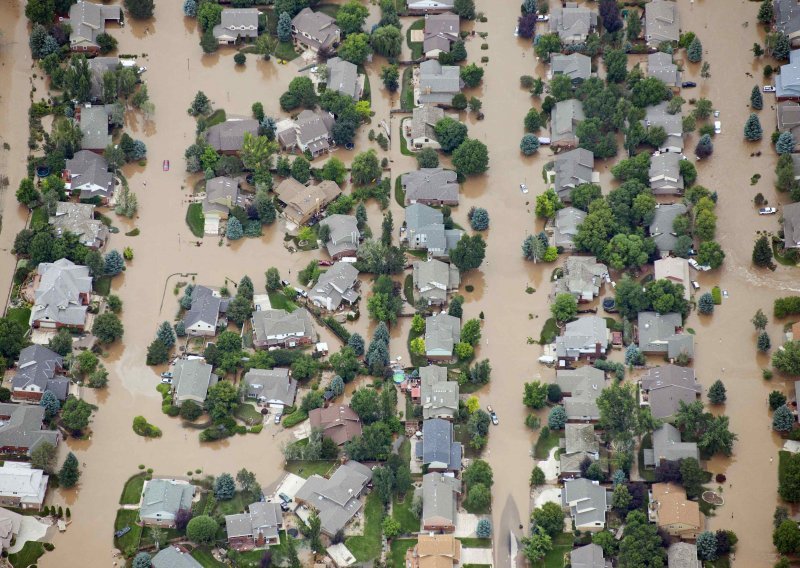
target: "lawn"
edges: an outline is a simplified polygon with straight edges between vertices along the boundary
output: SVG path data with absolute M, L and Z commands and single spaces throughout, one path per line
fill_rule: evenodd
M 171 540 L 183 536 L 184 533 L 175 529 L 162 529 L 163 533 L 159 540 L 160 547 Z M 152 527 L 144 527 L 142 533 L 140 544 L 142 548 L 154 545 L 155 543 L 152 537 Z
M 95 293 L 102 296 L 107 296 L 110 294 L 111 288 L 112 277 L 107 275 L 99 278 L 93 279 L 93 288 Z
M 405 276 L 403 288 L 405 299 L 411 306 L 415 306 L 414 290 L 413 281 L 413 274 L 409 274 Z
M 261 560 L 266 551 L 262 550 L 252 550 L 250 551 L 241 553 L 237 565 L 242 568 L 259 568 L 261 565 Z M 273 546 L 270 550 L 274 550 Z
M 420 520 L 413 515 L 412 508 L 414 496 L 413 491 L 409 491 L 401 503 L 396 496 L 393 500 L 392 513 L 393 518 L 401 524 L 401 534 L 413 534 L 420 531 Z
M 114 538 L 114 543 L 117 548 L 124 551 L 130 547 L 137 548 L 141 537 L 142 527 L 136 524 L 139 512 L 138 510 L 134 510 L 118 509 L 114 526 L 114 532 L 128 526 L 132 529 L 120 538 Z
M 405 207 L 405 191 L 402 186 L 401 181 L 401 176 L 398 176 L 395 181 L 395 198 L 397 202 L 401 207 Z M 401 140 L 403 139 L 401 136 Z
M 244 512 L 246 506 L 258 499 L 252 493 L 240 491 L 237 491 L 232 499 L 226 500 L 218 500 L 214 512 L 213 516 L 237 514 Z
M 637 456 L 639 473 L 643 480 L 652 482 L 655 481 L 655 472 L 651 469 L 646 469 L 644 465 L 644 450 L 653 448 L 651 434 L 647 433 L 643 438 Z
M 8 559 L 14 568 L 25 568 L 31 565 L 35 566 L 38 558 L 45 554 L 43 543 L 32 541 L 27 541 L 19 552 L 9 555 Z
M 298 306 L 281 291 L 268 292 L 269 299 L 272 309 L 283 309 L 290 313 L 297 309 Z
M 560 435 L 560 431 L 548 430 L 546 432 L 540 431 L 539 435 L 534 448 L 534 459 L 547 459 L 550 450 L 553 448 L 558 446 Z
M 290 61 L 298 57 L 299 54 L 295 51 L 294 46 L 291 41 L 286 42 L 279 42 L 275 50 L 274 54 L 276 58 L 281 59 L 286 61 Z
M 300 476 L 306 479 L 312 475 L 316 474 L 324 477 L 331 473 L 336 463 L 335 461 L 325 460 L 320 460 L 316 461 L 288 461 L 285 465 L 285 470 L 289 472 Z
M 285 428 L 289 428 L 301 423 L 307 419 L 308 415 L 306 411 L 299 408 L 298 409 L 284 417 L 283 417 L 282 421 Z
M 7 310 L 6 317 L 11 320 L 17 322 L 23 326 L 23 327 L 28 329 L 31 312 L 30 308 L 25 307 L 23 308 L 10 308 Z
M 552 342 L 558 334 L 559 330 L 558 326 L 554 318 L 548 318 L 545 322 L 541 332 L 539 341 L 540 345 L 548 344 Z
M 389 565 L 389 568 L 405 568 L 405 556 L 407 550 L 414 547 L 417 543 L 417 539 L 396 539 L 391 542 Z
M 195 548 L 191 553 L 192 558 L 198 561 L 199 564 L 205 568 L 224 568 L 226 565 L 216 560 L 207 548 Z
M 773 241 L 772 245 L 773 255 L 776 261 L 780 264 L 787 266 L 795 266 L 796 262 L 791 259 L 780 252 L 778 244 L 778 241 Z
M 423 42 L 411 42 L 411 33 L 415 30 L 423 30 L 425 26 L 425 18 L 416 21 L 407 29 L 406 36 L 407 43 L 411 51 L 413 60 L 417 60 L 421 58 L 423 54 Z
M 381 552 L 382 520 L 384 511 L 377 492 L 373 490 L 366 499 L 365 512 L 364 532 L 363 536 L 354 536 L 347 538 L 345 544 L 355 557 L 357 562 L 362 563 L 367 562 L 379 556 Z
M 119 502 L 120 505 L 139 504 L 146 474 L 140 473 L 129 478 L 124 485 Z
M 206 120 L 207 129 L 215 125 L 220 124 L 226 121 L 226 113 L 224 109 L 218 109 L 211 113 Z
M 44 206 L 40 206 L 33 210 L 31 215 L 30 226 L 31 229 L 35 229 L 42 226 L 47 225 L 49 220 L 49 216 L 47 210 Z
M 204 216 L 202 210 L 202 203 L 193 203 L 188 206 L 186 217 L 186 222 L 194 236 L 200 238 L 204 236 Z
M 263 417 L 253 404 L 247 403 L 242 403 L 237 408 L 235 412 L 235 417 L 250 425 L 259 424 L 263 422 Z
M 423 355 L 419 355 L 412 352 L 410 348 L 411 341 L 419 337 L 424 335 L 424 332 L 420 333 L 416 333 L 409 326 L 409 334 L 407 339 L 407 343 L 409 347 L 409 351 L 411 359 L 412 366 L 417 367 L 425 366 L 427 363 L 426 357 Z
M 408 111 L 413 110 L 414 106 L 413 72 L 412 66 L 408 66 L 403 70 L 401 86 L 402 84 L 401 93 L 401 108 Z
M 492 548 L 492 542 L 491 538 L 459 538 L 459 540 L 464 548 Z
M 544 561 L 533 564 L 538 568 L 562 568 L 566 565 L 564 559 L 565 554 L 572 550 L 573 538 L 570 533 L 562 533 L 553 538 L 553 548 L 545 557 Z
M 415 154 L 408 149 L 407 140 L 403 132 L 403 122 L 401 119 L 400 128 L 400 132 L 401 154 L 410 156 Z

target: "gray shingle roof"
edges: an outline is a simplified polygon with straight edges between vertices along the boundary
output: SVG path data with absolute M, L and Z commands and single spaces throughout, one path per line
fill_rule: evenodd
M 316 141 L 324 141 L 331 138 L 331 130 L 335 121 L 333 116 L 328 112 L 321 110 L 314 111 L 306 109 L 299 114 L 296 121 L 298 142 L 301 144 L 309 144 Z
M 676 542 L 669 546 L 667 552 L 668 568 L 701 568 L 702 564 L 698 558 L 696 545 L 685 542 Z
M 597 453 L 599 450 L 599 443 L 594 430 L 594 426 L 590 424 L 581 424 L 569 423 L 565 425 L 565 452 L 569 454 L 579 452 Z
M 220 213 L 227 214 L 234 207 L 241 204 L 239 190 L 239 182 L 235 179 L 223 176 L 219 176 L 206 181 L 206 196 L 203 201 L 203 212 L 207 214 L 210 213 Z
M 194 486 L 188 483 L 165 479 L 153 479 L 145 482 L 140 509 L 140 517 L 147 522 L 173 522 L 179 510 L 190 510 L 195 490 Z
M 287 406 L 293 406 L 297 390 L 297 381 L 289 377 L 289 370 L 285 368 L 275 368 L 273 369 L 251 369 L 244 376 L 244 380 L 247 386 L 247 397 L 256 398 L 265 402 Z
M 17 371 L 11 382 L 14 390 L 23 390 L 32 388 L 41 392 L 51 391 L 62 401 L 66 399 L 69 383 L 69 379 L 55 375 L 62 366 L 63 358 L 49 349 L 40 345 L 31 345 L 21 350 L 17 366 Z
M 567 76 L 574 82 L 582 81 L 588 79 L 591 75 L 591 58 L 585 55 L 578 53 L 573 53 L 568 55 L 557 54 L 551 55 L 551 68 L 554 75 L 559 74 L 563 74 Z
M 674 220 L 679 216 L 687 213 L 687 207 L 683 204 L 661 204 L 656 206 L 655 214 L 648 230 L 656 245 L 657 250 L 662 253 L 667 253 L 672 251 L 676 245 L 677 237 L 673 229 Z
M 175 392 L 174 403 L 179 406 L 183 402 L 190 400 L 199 404 L 204 402 L 209 388 L 218 382 L 218 377 L 212 373 L 212 366 L 201 359 L 180 359 L 175 362 L 173 371 L 174 375 L 173 386 Z
M 221 13 L 221 23 L 215 26 L 212 31 L 213 34 L 216 39 L 225 38 L 231 38 L 234 40 L 238 38 L 256 38 L 258 35 L 258 23 L 259 11 L 254 8 L 224 8 Z
M 115 70 L 120 62 L 118 57 L 95 57 L 88 60 L 88 64 L 91 75 L 91 80 L 90 95 L 93 101 L 98 101 L 102 99 L 103 91 L 103 76 L 106 72 Z
M 292 20 L 292 28 L 295 39 L 315 49 L 332 46 L 340 38 L 340 29 L 336 26 L 333 18 L 322 12 L 315 12 L 309 8 L 303 8 Z
M 71 6 L 69 12 L 69 23 L 72 30 L 70 37 L 70 45 L 87 45 L 97 47 L 96 39 L 98 35 L 105 33 L 105 21 L 110 20 L 119 21 L 121 17 L 121 7 L 118 5 L 106 6 L 89 2 L 80 1 Z
M 444 118 L 445 114 L 443 109 L 439 107 L 431 105 L 423 105 L 414 108 L 412 112 L 412 119 L 408 122 L 409 126 L 409 136 L 412 140 L 422 138 L 427 138 L 431 140 L 437 140 L 435 130 L 435 126 L 438 121 Z
M 79 327 L 85 325 L 87 316 L 88 306 L 85 300 L 92 291 L 92 279 L 89 275 L 89 270 L 87 266 L 76 265 L 68 259 L 62 258 L 53 263 L 41 263 L 37 269 L 39 282 L 34 292 L 35 299 L 31 314 L 30 322 L 51 322 L 67 326 Z
M 454 265 L 433 259 L 426 261 L 417 261 L 413 263 L 413 281 L 414 287 L 418 294 L 430 304 L 442 304 L 446 302 L 448 291 L 457 289 L 460 283 L 460 273 Z
M 694 402 L 702 391 L 702 386 L 696 381 L 694 370 L 690 368 L 673 365 L 663 365 L 649 370 L 641 379 L 641 387 L 643 391 L 648 393 L 648 399 L 653 416 L 660 419 L 667 418 L 678 412 L 680 400 L 686 403 Z
M 459 185 L 457 181 L 457 176 L 455 171 L 438 168 L 423 168 L 417 171 L 412 171 L 401 176 L 401 183 L 406 192 L 406 204 L 428 201 L 457 204 L 459 199 Z
M 445 313 L 440 313 L 426 318 L 425 340 L 426 354 L 429 356 L 452 356 L 453 349 L 456 343 L 460 341 L 461 324 L 460 319 Z
M 563 42 L 568 43 L 576 43 L 584 41 L 592 29 L 597 26 L 597 13 L 583 6 L 578 6 L 577 2 L 566 2 L 564 8 L 557 8 L 552 10 L 550 21 L 550 31 L 558 34 Z
M 60 438 L 57 430 L 43 430 L 44 408 L 39 406 L 0 403 L 0 447 L 21 448 L 27 448 L 28 456 L 41 442 L 47 442 L 56 447 Z
M 786 248 L 796 248 L 800 247 L 800 203 L 791 203 L 783 206 L 782 212 L 784 220 L 783 224 L 784 234 L 784 244 Z
M 89 199 L 95 197 L 110 198 L 114 189 L 112 174 L 108 170 L 108 164 L 102 156 L 87 150 L 80 150 L 74 154 L 72 159 L 66 161 L 66 168 L 71 175 L 70 186 L 72 190 L 80 189 L 80 199 Z
M 654 462 L 656 466 L 662 460 L 675 461 L 687 458 L 693 458 L 699 461 L 699 451 L 696 443 L 692 442 L 682 442 L 680 433 L 675 427 L 668 423 L 664 423 L 652 433 Z
M 204 286 L 196 286 L 193 290 L 191 308 L 185 312 L 183 322 L 187 329 L 198 323 L 203 323 L 211 326 L 216 327 L 223 302 L 222 298 L 211 289 Z
M 605 352 L 609 339 L 609 333 L 606 321 L 600 316 L 587 316 L 567 323 L 563 334 L 556 338 L 555 343 L 558 357 L 577 357 L 584 353 L 593 354 L 599 344 L 601 354 Z
M 225 122 L 211 126 L 205 133 L 206 140 L 214 149 L 220 152 L 238 152 L 242 148 L 245 132 L 257 137 L 259 124 L 257 120 L 246 118 L 229 118 Z
M 80 116 L 79 123 L 80 129 L 83 135 L 81 141 L 81 148 L 88 150 L 103 150 L 112 142 L 112 138 L 109 132 L 109 114 L 111 109 L 111 105 L 92 105 L 80 107 Z
M 553 227 L 554 227 L 553 237 L 555 246 L 560 246 L 566 248 L 570 248 L 574 247 L 574 238 L 578 231 L 579 226 L 587 216 L 587 213 L 574 207 L 565 207 L 557 211 Z
M 554 180 L 554 188 L 561 200 L 567 202 L 571 202 L 571 190 L 579 185 L 592 182 L 594 161 L 594 157 L 593 152 L 582 148 L 575 149 L 561 154 L 555 158 L 553 170 L 555 175 Z
M 464 85 L 460 77 L 460 71 L 458 66 L 442 66 L 437 60 L 428 60 L 421 63 L 419 67 L 419 104 L 450 104 L 454 95 L 460 92 Z
M 428 53 L 434 50 L 440 50 L 449 53 L 452 43 L 459 39 L 460 24 L 460 20 L 458 15 L 451 13 L 430 15 L 426 18 L 423 34 L 423 52 Z
M 693 335 L 686 333 L 678 333 L 682 326 L 682 316 L 678 313 L 659 314 L 655 312 L 639 312 L 638 317 L 638 328 L 639 348 L 646 353 L 666 353 L 669 358 L 674 358 L 683 353 L 693 358 Z
M 424 204 L 414 203 L 405 208 L 405 217 L 409 247 L 417 249 L 426 249 L 433 254 L 444 255 L 447 250 L 447 240 L 445 235 L 446 231 L 443 222 L 443 216 L 441 212 Z
M 562 491 L 562 506 L 569 509 L 577 528 L 586 527 L 601 527 L 605 525 L 607 506 L 607 491 L 597 483 L 586 479 L 580 478 L 565 481 Z
M 447 368 L 434 365 L 419 368 L 420 382 L 420 396 L 424 419 L 446 417 L 454 417 L 458 410 L 459 404 L 459 386 L 457 381 L 447 381 Z
M 359 297 L 358 286 L 360 282 L 358 278 L 359 271 L 349 262 L 336 262 L 333 266 L 321 275 L 311 291 L 309 292 L 309 296 L 315 304 L 328 310 L 337 310 L 344 301 L 352 305 Z
M 577 125 L 585 119 L 582 103 L 576 99 L 570 99 L 557 102 L 552 112 L 551 125 L 551 142 L 578 143 L 576 132 Z
M 309 337 L 313 340 L 316 336 L 310 315 L 305 309 L 301 308 L 290 313 L 285 310 L 276 309 L 255 311 L 252 318 L 255 336 L 258 341 L 285 341 L 287 337 Z
M 578 301 L 590 301 L 597 297 L 605 279 L 608 275 L 608 269 L 606 265 L 597 262 L 596 257 L 587 257 L 569 256 L 564 264 L 562 277 L 555 281 L 554 294 L 568 293 L 574 296 Z
M 327 89 L 335 91 L 348 96 L 354 99 L 358 98 L 360 94 L 357 66 L 338 57 L 334 57 L 327 61 L 328 76 L 327 81 Z
M 108 237 L 108 230 L 102 222 L 94 219 L 95 205 L 70 202 L 58 202 L 55 216 L 50 217 L 49 223 L 55 228 L 57 234 L 61 235 L 65 232 L 73 233 L 79 237 L 81 243 L 88 247 L 97 249 L 103 247 Z
M 417 453 L 421 451 L 422 463 L 432 469 L 455 471 L 461 470 L 462 445 L 454 440 L 454 428 L 452 422 L 438 418 L 424 419 L 422 430 L 423 437 L 421 442 L 417 444 Z
M 645 37 L 648 43 L 652 45 L 656 45 L 664 41 L 678 42 L 681 28 L 678 6 L 676 2 L 665 0 L 653 0 L 645 5 Z
M 676 153 L 668 152 L 655 155 L 651 158 L 649 172 L 649 182 L 654 195 L 679 195 L 683 193 L 684 187 L 684 182 L 683 177 L 680 173 L 680 168 L 681 156 Z
M 659 149 L 665 151 L 682 152 L 684 145 L 682 115 L 681 113 L 671 114 L 667 112 L 667 102 L 663 102 L 656 105 L 647 107 L 646 112 L 646 117 L 643 124 L 646 128 L 663 127 L 668 137 Z
M 202 565 L 191 556 L 189 552 L 178 548 L 175 544 L 161 550 L 151 558 L 152 568 L 202 568 Z
M 647 73 L 649 77 L 653 77 L 660 80 L 670 87 L 681 87 L 681 73 L 674 62 L 671 54 L 663 52 L 658 52 L 648 55 L 647 63 Z
M 359 462 L 349 461 L 339 467 L 329 480 L 316 474 L 312 475 L 298 491 L 295 499 L 300 499 L 318 511 L 321 522 L 322 531 L 326 534 L 331 536 L 344 527 L 362 507 L 360 496 L 372 478 L 372 470 Z
M 790 63 L 781 66 L 780 74 L 775 76 L 776 97 L 781 98 L 800 98 L 800 50 L 792 50 L 789 55 Z
M 457 497 L 461 492 L 461 481 L 453 477 L 447 476 L 441 473 L 433 472 L 424 475 L 422 484 L 423 494 L 423 506 L 422 519 L 425 526 L 432 522 L 439 524 L 454 525 L 456 520 Z
M 579 547 L 571 551 L 570 556 L 571 568 L 604 568 L 611 565 L 606 563 L 602 547 L 596 544 L 592 543 L 587 545 Z
M 227 539 L 248 536 L 255 538 L 262 534 L 267 540 L 278 538 L 279 534 L 279 528 L 282 524 L 282 512 L 278 503 L 260 502 L 251 503 L 248 507 L 248 512 L 244 513 L 225 516 Z
M 320 222 L 320 225 L 330 227 L 330 234 L 329 238 L 325 244 L 328 254 L 332 257 L 337 257 L 346 252 L 356 253 L 361 235 L 358 229 L 357 221 L 355 217 L 350 215 L 334 214 L 328 216 Z
M 564 393 L 569 393 L 563 398 L 563 403 L 568 419 L 573 420 L 599 420 L 600 413 L 596 403 L 597 399 L 605 386 L 605 372 L 590 366 L 584 366 L 573 370 L 557 370 L 556 375 L 556 382 Z

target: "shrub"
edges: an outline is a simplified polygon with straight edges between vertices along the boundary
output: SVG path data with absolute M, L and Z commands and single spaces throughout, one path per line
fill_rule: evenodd
M 699 313 L 707 315 L 713 313 L 714 309 L 714 299 L 710 293 L 705 293 L 700 296 L 698 303 L 698 309 Z
M 525 134 L 522 138 L 520 144 L 520 150 L 525 156 L 529 156 L 535 153 L 538 149 L 540 144 L 538 138 L 532 134 Z

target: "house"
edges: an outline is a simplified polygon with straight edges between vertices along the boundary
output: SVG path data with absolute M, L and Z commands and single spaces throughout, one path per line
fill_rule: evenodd
M 581 184 L 592 183 L 599 183 L 599 173 L 594 171 L 594 153 L 582 148 L 577 148 L 558 155 L 554 160 L 552 173 L 548 172 L 549 181 L 552 181 L 554 189 L 563 202 L 570 203 L 572 190 Z
M 673 251 L 676 245 L 678 237 L 673 228 L 673 225 L 676 218 L 687 213 L 687 206 L 681 203 L 675 204 L 657 204 L 654 216 L 648 229 L 649 236 L 653 238 L 657 249 L 662 257 L 667 255 Z
M 238 551 L 242 551 L 268 547 L 279 543 L 279 531 L 283 526 L 282 512 L 279 503 L 258 501 L 250 504 L 246 513 L 226 515 L 225 520 L 228 546 Z
M 77 265 L 64 257 L 52 263 L 39 263 L 33 283 L 35 300 L 31 310 L 29 323 L 31 327 L 45 329 L 56 329 L 65 328 L 81 331 L 85 330 L 92 291 L 92 278 L 89 274 L 89 267 Z
M 54 227 L 56 235 L 61 236 L 67 232 L 71 233 L 79 237 L 80 243 L 93 250 L 98 250 L 104 248 L 108 235 L 108 228 L 99 220 L 94 219 L 95 205 L 70 202 L 58 202 L 55 215 L 50 217 L 49 222 Z
M 40 510 L 45 498 L 49 477 L 43 470 L 33 468 L 30 463 L 6 461 L 0 468 L 0 506 Z
M 209 388 L 215 385 L 219 380 L 218 376 L 212 373 L 212 366 L 201 359 L 178 359 L 173 366 L 173 404 L 180 407 L 184 401 L 191 401 L 202 406 L 206 398 Z
M 179 545 L 170 545 L 163 549 L 153 556 L 151 560 L 152 568 L 202 568 L 202 565 L 192 557 L 189 551 Z
M 292 20 L 292 35 L 295 43 L 307 48 L 316 53 L 321 49 L 330 50 L 338 46 L 341 38 L 340 28 L 335 23 L 335 19 L 322 12 L 315 12 L 309 8 L 303 8 Z
M 66 161 L 65 169 L 63 175 L 66 190 L 73 192 L 78 192 L 81 200 L 97 199 L 100 204 L 107 205 L 114 193 L 114 177 L 108 170 L 108 164 L 104 157 L 87 150 L 80 150 L 74 154 L 73 158 Z
M 259 12 L 256 8 L 224 8 L 221 13 L 221 23 L 214 26 L 212 32 L 214 37 L 220 45 L 235 45 L 240 39 L 249 40 L 255 40 L 258 36 Z
M 418 150 L 424 148 L 431 148 L 437 150 L 441 148 L 435 132 L 435 126 L 445 115 L 444 110 L 438 106 L 428 105 L 423 105 L 414 108 L 412 112 L 412 119 L 404 121 L 406 137 L 410 140 L 410 150 Z
M 109 131 L 109 118 L 112 105 L 96 105 L 86 104 L 76 108 L 75 116 L 82 134 L 81 143 L 81 149 L 102 153 L 105 148 L 112 143 L 112 137 Z
M 317 282 L 309 292 L 309 299 L 320 308 L 330 311 L 338 310 L 344 304 L 351 306 L 357 302 L 360 296 L 359 287 L 360 287 L 359 272 L 351 263 L 339 261 L 335 263 L 331 268 L 321 274 Z
M 304 152 L 308 151 L 313 157 L 317 157 L 329 151 L 333 140 L 332 133 L 332 129 L 335 122 L 333 115 L 329 112 L 321 110 L 311 110 L 305 109 L 297 117 L 295 124 L 296 144 L 300 151 Z
M 238 206 L 241 207 L 243 203 L 240 197 L 238 180 L 224 176 L 219 176 L 206 181 L 206 194 L 202 203 L 203 213 L 206 218 L 211 217 L 218 219 L 227 219 L 231 209 Z
M 695 401 L 702 392 L 702 388 L 695 378 L 695 373 L 693 369 L 670 364 L 651 368 L 640 380 L 643 404 L 649 406 L 653 416 L 658 419 L 665 419 L 674 415 L 679 409 L 679 402 L 689 404 Z
M 612 566 L 611 561 L 604 558 L 604 553 L 601 546 L 591 543 L 572 550 L 570 553 L 570 564 L 571 568 L 609 568 Z
M 599 457 L 599 443 L 595 434 L 593 424 L 566 423 L 565 427 L 564 450 L 559 456 L 560 466 L 559 478 L 562 480 L 581 476 L 581 463 L 587 458 L 592 461 L 597 461 Z
M 433 259 L 425 261 L 414 261 L 413 266 L 413 281 L 414 289 L 421 298 L 426 301 L 428 305 L 444 305 L 447 301 L 448 292 L 458 290 L 460 283 L 460 273 L 457 267 L 452 264 Z
M 449 205 L 458 205 L 459 199 L 459 187 L 456 172 L 438 167 L 436 168 L 424 168 L 401 175 L 401 184 L 405 192 L 405 206 L 417 203 L 434 206 Z
M 449 53 L 451 49 L 452 44 L 459 39 L 460 25 L 460 19 L 458 15 L 448 12 L 447 13 L 437 14 L 426 17 L 423 33 L 423 52 L 426 58 L 437 58 L 441 52 Z
M 424 420 L 423 427 L 429 419 L 435 418 L 452 420 L 456 416 L 459 406 L 459 385 L 457 381 L 447 381 L 448 368 L 435 365 L 430 365 L 419 368 L 420 380 L 420 394 L 418 402 L 422 407 L 422 415 Z
M 447 533 L 455 530 L 457 515 L 457 503 L 458 497 L 461 493 L 461 481 L 457 478 L 436 472 L 431 472 L 423 475 L 422 491 L 423 497 L 422 526 L 423 530 L 427 530 Z
M 422 62 L 419 66 L 419 93 L 417 104 L 434 104 L 447 106 L 451 105 L 453 97 L 463 90 L 464 84 L 460 77 L 460 68 L 456 66 L 442 65 L 436 60 L 431 59 Z
M 657 47 L 661 42 L 679 42 L 681 27 L 679 13 L 677 3 L 669 0 L 652 0 L 645 5 L 645 37 L 647 44 L 653 47 Z
M 71 29 L 70 38 L 70 50 L 74 52 L 83 52 L 91 54 L 100 53 L 100 47 L 97 41 L 97 36 L 106 33 L 106 22 L 111 21 L 119 23 L 122 18 L 121 5 L 103 5 L 85 1 L 80 1 L 70 6 L 68 23 Z
M 93 103 L 101 103 L 103 100 L 103 77 L 106 72 L 115 71 L 121 63 L 118 57 L 93 57 L 87 61 L 89 67 L 91 84 L 90 85 L 90 101 Z
M 361 236 L 356 218 L 352 215 L 332 214 L 320 221 L 320 226 L 325 226 L 329 227 L 329 236 L 324 245 L 330 257 L 336 261 L 344 257 L 351 257 L 356 255 Z
M 791 44 L 796 46 L 800 37 L 800 4 L 795 0 L 774 0 L 775 30 L 789 37 Z
M 664 423 L 660 427 L 653 431 L 652 437 L 653 449 L 644 449 L 644 462 L 647 467 L 658 467 L 662 461 L 679 461 L 683 459 L 692 458 L 699 461 L 699 451 L 696 443 L 692 442 L 682 442 L 680 433 L 675 427 L 668 423 Z
M 667 110 L 668 102 L 663 102 L 656 105 L 647 107 L 646 111 L 645 120 L 642 122 L 646 129 L 657 127 L 661 127 L 665 130 L 667 137 L 663 144 L 658 150 L 662 152 L 672 152 L 680 154 L 684 149 L 682 113 L 670 114 Z
M 66 400 L 70 383 L 69 379 L 61 374 L 63 370 L 63 357 L 41 345 L 31 345 L 21 350 L 16 366 L 17 370 L 11 380 L 12 398 L 19 401 L 38 403 L 45 392 L 52 392 L 58 400 L 62 401 Z
M 570 99 L 557 102 L 552 111 L 551 124 L 551 146 L 555 148 L 575 148 L 580 143 L 576 133 L 577 125 L 585 119 L 582 103 L 576 99 Z
M 788 249 L 793 248 L 800 248 L 800 203 L 785 204 L 782 209 L 783 219 L 784 241 L 784 247 Z
M 262 405 L 267 405 L 272 409 L 282 410 L 286 407 L 293 406 L 295 401 L 298 386 L 297 381 L 289 376 L 289 369 L 284 368 L 264 369 L 254 369 L 245 372 L 244 379 L 247 389 L 247 397 L 255 399 Z
M 341 94 L 346 95 L 355 100 L 360 99 L 363 91 L 363 85 L 359 78 L 358 70 L 356 65 L 339 57 L 335 57 L 327 60 L 327 80 L 326 89 L 335 91 Z
M 579 84 L 591 77 L 591 58 L 585 55 L 578 53 L 573 53 L 568 55 L 558 54 L 551 55 L 551 69 L 552 75 L 564 75 L 570 78 L 574 86 Z
M 252 324 L 254 333 L 253 342 L 255 348 L 279 347 L 290 348 L 315 342 L 317 335 L 312 324 L 311 317 L 307 310 L 300 308 L 290 313 L 285 310 L 279 309 L 260 310 L 253 313 L 252 318 Z
M 455 247 L 463 234 L 461 230 L 445 228 L 443 215 L 441 211 L 420 203 L 408 205 L 405 209 L 405 231 L 401 233 L 401 240 L 407 242 L 410 249 L 427 249 L 429 257 L 446 257 L 451 249 Z
M 585 42 L 590 32 L 597 28 L 598 18 L 597 13 L 584 6 L 579 6 L 577 2 L 565 2 L 562 8 L 553 8 L 550 19 L 550 32 L 558 34 L 563 44 L 571 45 Z
M 428 14 L 439 13 L 453 9 L 455 0 L 407 0 L 407 6 L 409 14 Z
M 195 493 L 195 486 L 188 482 L 171 479 L 160 479 L 145 480 L 140 505 L 139 517 L 144 526 L 155 526 L 169 528 L 174 528 L 178 511 L 190 511 Z
M 207 129 L 204 135 L 207 142 L 213 149 L 220 153 L 229 155 L 238 153 L 242 148 L 244 142 L 245 134 L 249 134 L 257 137 L 259 125 L 258 121 L 254 119 L 238 117 L 232 117 L 223 122 L 212 126 Z
M 605 387 L 605 373 L 601 370 L 591 366 L 583 366 L 573 370 L 562 369 L 556 370 L 556 383 L 561 389 L 563 396 L 563 404 L 569 421 L 593 422 L 599 420 L 600 414 L 596 401 Z
M 555 339 L 556 351 L 560 366 L 565 366 L 565 361 L 576 361 L 582 358 L 591 361 L 605 355 L 610 339 L 610 333 L 607 327 L 607 323 L 602 317 L 596 316 L 583 317 L 566 324 L 564 332 Z
M 0 508 L 0 553 L 7 552 L 19 534 L 23 519 L 23 515 L 4 508 Z
M 702 564 L 697 555 L 697 549 L 695 544 L 684 542 L 677 542 L 670 545 L 667 550 L 668 568 L 702 568 Z
M 680 154 L 668 152 L 666 153 L 658 153 L 651 158 L 649 172 L 649 182 L 653 195 L 682 195 L 684 190 L 684 180 L 680 170 L 680 166 L 682 158 Z
M 58 445 L 61 438 L 59 430 L 47 430 L 42 427 L 45 417 L 44 408 L 37 405 L 28 405 L 0 403 L 0 452 L 6 454 L 25 455 L 30 456 L 32 451 L 42 443 L 46 442 L 54 447 Z
M 431 360 L 442 361 L 452 360 L 453 356 L 453 351 L 456 344 L 460 341 L 461 325 L 460 319 L 442 312 L 436 315 L 430 316 L 425 319 L 425 338 L 426 357 Z
M 316 474 L 308 478 L 296 493 L 295 498 L 297 502 L 317 510 L 321 523 L 321 532 L 331 537 L 344 528 L 349 522 L 362 508 L 361 496 L 372 479 L 372 469 L 358 462 L 350 461 L 341 465 L 329 480 Z
M 582 531 L 597 532 L 604 528 L 606 520 L 606 512 L 611 508 L 611 501 L 605 488 L 601 487 L 597 481 L 592 481 L 582 478 L 565 481 L 561 494 L 563 510 L 569 511 L 576 529 Z
M 561 248 L 566 251 L 571 251 L 575 249 L 574 239 L 580 225 L 586 217 L 587 213 L 579 209 L 572 207 L 564 207 L 556 212 L 555 219 L 553 223 L 553 245 Z
M 667 86 L 673 89 L 677 89 L 681 88 L 682 80 L 682 75 L 678 67 L 673 61 L 673 56 L 669 53 L 659 51 L 648 55 L 647 60 L 647 76 L 659 79 Z
M 341 189 L 335 181 L 325 180 L 316 185 L 305 186 L 290 176 L 280 183 L 276 190 L 277 197 L 284 206 L 283 214 L 286 219 L 297 226 L 302 226 L 321 213 L 327 205 L 341 194 Z
M 431 534 L 420 534 L 414 547 L 406 550 L 406 568 L 448 568 L 460 565 L 462 545 L 460 541 L 450 534 Z
M 423 421 L 421 441 L 416 444 L 416 457 L 428 471 L 441 472 L 460 472 L 463 449 L 461 444 L 455 440 L 454 427 L 452 422 L 439 418 L 432 418 Z
M 188 336 L 204 336 L 213 337 L 220 324 L 220 314 L 227 310 L 228 300 L 221 297 L 220 293 L 207 287 L 198 285 L 193 290 L 191 296 L 191 307 L 184 315 L 183 322 Z
M 658 528 L 665 531 L 670 535 L 684 539 L 694 540 L 704 527 L 704 523 L 697 502 L 688 500 L 684 488 L 674 483 L 656 483 L 651 486 L 649 512 L 651 519 L 657 524 Z
M 362 427 L 360 419 L 356 413 L 348 406 L 342 405 L 335 405 L 324 408 L 313 409 L 309 413 L 309 421 L 312 428 L 317 428 L 321 429 L 324 436 L 334 441 L 337 445 L 341 446 L 353 438 L 362 434 Z
M 691 287 L 689 271 L 689 267 L 687 259 L 678 257 L 665 257 L 654 261 L 654 276 L 656 280 L 665 279 L 679 285 L 683 286 L 685 300 L 689 300 Z
M 554 294 L 568 293 L 574 296 L 578 301 L 583 303 L 590 302 L 598 296 L 605 280 L 609 279 L 608 266 L 597 262 L 596 257 L 587 257 L 569 256 L 566 261 L 563 268 L 563 275 L 555 281 Z
M 676 313 L 659 314 L 656 312 L 639 312 L 638 317 L 638 345 L 640 350 L 646 354 L 666 354 L 671 361 L 681 355 L 686 355 L 689 359 L 693 358 L 693 335 L 683 332 L 682 314 Z

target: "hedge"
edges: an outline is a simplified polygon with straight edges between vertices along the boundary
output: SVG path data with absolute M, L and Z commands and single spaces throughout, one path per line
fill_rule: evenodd
M 782 318 L 789 315 L 800 314 L 800 296 L 791 296 L 789 297 L 779 298 L 774 301 L 774 316 L 777 318 Z

